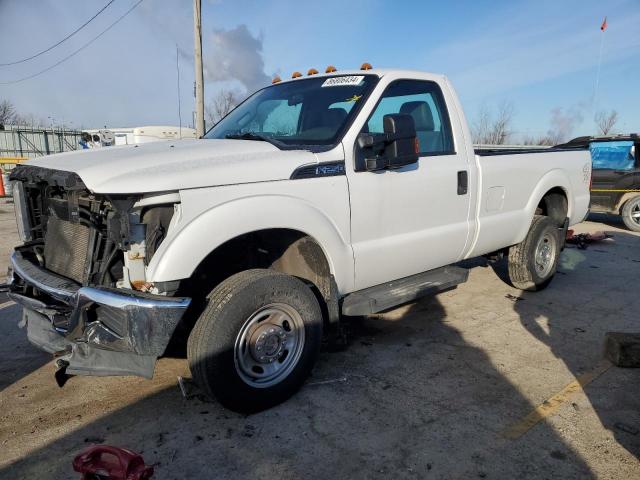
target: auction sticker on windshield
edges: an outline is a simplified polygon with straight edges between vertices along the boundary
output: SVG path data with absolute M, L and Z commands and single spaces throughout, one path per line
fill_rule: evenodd
M 339 77 L 332 77 L 327 79 L 322 85 L 322 87 L 347 86 L 356 86 L 361 84 L 364 79 L 364 76 L 343 76 Z

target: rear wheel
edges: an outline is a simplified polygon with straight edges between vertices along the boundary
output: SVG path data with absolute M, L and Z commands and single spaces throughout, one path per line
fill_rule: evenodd
M 513 246 L 509 249 L 508 262 L 509 278 L 513 285 L 521 290 L 536 291 L 546 288 L 553 278 L 557 268 L 561 247 L 559 236 L 560 229 L 549 217 L 536 215 L 533 220 L 527 236 L 523 242 Z
M 640 232 L 640 195 L 629 199 L 624 205 L 622 211 L 622 217 L 623 221 L 628 228 L 633 231 Z
M 270 270 L 249 270 L 232 276 L 215 288 L 208 297 L 208 304 L 190 335 L 188 343 L 188 358 L 194 381 L 209 395 L 217 398 L 223 405 L 232 410 L 247 413 L 263 410 L 282 402 L 298 390 L 309 374 L 317 358 L 322 338 L 322 314 L 317 300 L 310 288 L 297 278 Z

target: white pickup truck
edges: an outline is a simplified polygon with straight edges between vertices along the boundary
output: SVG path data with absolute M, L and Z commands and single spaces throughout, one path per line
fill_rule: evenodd
M 547 286 L 555 273 L 567 226 L 583 221 L 588 209 L 591 161 L 587 150 L 505 151 L 474 151 L 464 114 L 451 84 L 445 76 L 412 71 L 368 69 L 340 72 L 327 72 L 278 81 L 252 95 L 200 139 L 98 149 L 49 156 L 18 166 L 13 172 L 16 213 L 23 244 L 13 252 L 9 283 L 2 288 L 21 306 L 29 340 L 57 356 L 56 378 L 61 386 L 72 374 L 152 376 L 156 360 L 181 333 L 188 333 L 187 354 L 193 378 L 205 392 L 236 411 L 257 411 L 284 401 L 302 385 L 316 361 L 323 336 L 336 330 L 341 317 L 379 312 L 465 282 L 468 271 L 454 264 L 466 258 L 506 253 L 511 281 L 518 289 L 537 290 Z

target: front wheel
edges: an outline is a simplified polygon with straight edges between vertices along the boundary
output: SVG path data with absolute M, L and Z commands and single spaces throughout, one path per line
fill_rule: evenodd
M 217 398 L 225 407 L 238 412 L 249 413 L 260 411 L 283 402 L 299 389 L 311 371 L 319 353 L 322 335 L 322 314 L 317 300 L 310 288 L 297 278 L 274 271 L 254 269 L 235 274 L 216 287 L 209 296 L 207 306 L 191 332 L 188 343 L 188 359 L 194 381 L 209 395 Z
M 628 229 L 636 232 L 640 232 L 640 195 L 629 199 L 624 205 L 621 212 L 623 221 Z
M 511 282 L 516 288 L 529 291 L 538 291 L 547 287 L 555 275 L 561 249 L 559 229 L 550 217 L 535 215 L 525 240 L 519 244 L 513 246 L 509 248 L 508 263 L 509 277 Z

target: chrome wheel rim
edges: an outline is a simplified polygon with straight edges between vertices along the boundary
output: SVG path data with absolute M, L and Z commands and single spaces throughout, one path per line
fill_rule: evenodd
M 287 304 L 269 304 L 252 313 L 242 327 L 236 339 L 234 350 L 234 358 L 236 370 L 242 380 L 250 386 L 258 388 L 264 388 L 272 386 L 284 380 L 296 366 L 300 358 L 304 345 L 305 340 L 303 320 L 297 310 Z
M 542 278 L 546 278 L 551 272 L 554 266 L 555 262 L 557 247 L 557 241 L 555 234 L 549 232 L 544 234 L 537 244 L 535 252 L 535 268 L 538 275 Z
M 635 224 L 640 225 L 640 201 L 636 201 L 635 205 L 631 206 L 630 217 L 631 219 Z

